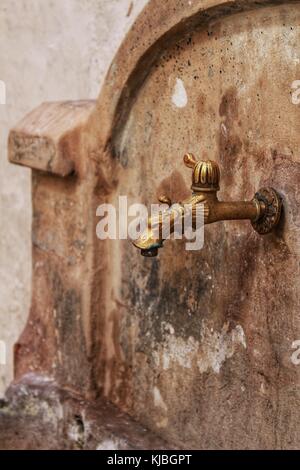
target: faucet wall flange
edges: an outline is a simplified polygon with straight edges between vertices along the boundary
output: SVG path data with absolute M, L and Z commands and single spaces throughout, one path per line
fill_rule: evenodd
M 259 205 L 264 207 L 263 215 L 256 220 L 254 220 L 251 222 L 254 229 L 260 234 L 269 234 L 278 223 L 281 215 L 282 207 L 282 199 L 280 195 L 271 187 L 266 188 L 262 188 L 255 194 L 254 199 Z

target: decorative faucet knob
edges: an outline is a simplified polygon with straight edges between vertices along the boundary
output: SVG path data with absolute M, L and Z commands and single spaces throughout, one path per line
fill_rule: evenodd
M 219 165 L 215 162 L 210 160 L 204 161 L 197 161 L 193 154 L 188 153 L 184 155 L 184 162 L 186 166 L 193 169 L 192 181 L 192 185 L 191 189 L 195 192 L 199 191 L 204 192 L 215 192 L 219 190 L 220 174 Z

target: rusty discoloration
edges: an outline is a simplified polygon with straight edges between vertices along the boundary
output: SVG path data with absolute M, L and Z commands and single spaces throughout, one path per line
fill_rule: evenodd
M 221 117 L 225 117 L 229 122 L 236 121 L 238 118 L 238 104 L 237 91 L 235 87 L 231 87 L 223 94 L 221 102 L 219 108 L 219 113 Z
M 239 159 L 243 145 L 242 141 L 235 129 L 239 115 L 238 114 L 238 108 L 239 104 L 237 95 L 237 91 L 235 87 L 231 87 L 223 94 L 219 108 L 219 114 L 221 118 L 219 134 L 219 152 L 221 164 L 227 178 L 227 185 L 234 186 L 235 170 L 236 165 L 238 165 L 237 171 L 241 169 L 241 165 Z

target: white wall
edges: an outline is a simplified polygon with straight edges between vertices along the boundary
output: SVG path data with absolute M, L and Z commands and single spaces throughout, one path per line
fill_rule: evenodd
M 44 101 L 92 98 L 97 97 L 107 69 L 121 41 L 147 0 L 1 0 L 0 7 L 0 80 L 6 84 L 6 105 L 0 103 L 0 282 L 0 340 L 6 345 L 7 357 L 6 365 L 0 364 L 0 396 L 12 378 L 12 349 L 25 324 L 30 303 L 31 271 L 31 237 L 30 233 L 31 217 L 30 170 L 10 165 L 7 161 L 7 138 L 9 129 L 29 111 Z

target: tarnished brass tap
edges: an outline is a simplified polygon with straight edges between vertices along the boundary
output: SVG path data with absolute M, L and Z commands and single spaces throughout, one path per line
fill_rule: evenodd
M 193 154 L 184 154 L 184 161 L 185 165 L 193 170 L 192 179 L 192 193 L 191 197 L 181 202 L 172 205 L 171 201 L 165 196 L 159 197 L 159 201 L 170 207 L 154 216 L 148 218 L 146 230 L 141 235 L 138 239 L 133 241 L 134 245 L 141 250 L 141 255 L 150 257 L 158 255 L 158 248 L 162 247 L 164 241 L 163 232 L 164 222 L 167 221 L 170 226 L 170 233 L 174 232 L 176 226 L 183 227 L 183 223 L 176 224 L 182 221 L 185 216 L 185 207 L 192 207 L 193 228 L 198 205 L 202 204 L 204 208 L 204 224 L 210 224 L 218 221 L 227 220 L 238 220 L 245 219 L 250 220 L 253 227 L 259 234 L 267 234 L 278 224 L 281 214 L 282 200 L 278 193 L 271 187 L 262 188 L 256 193 L 251 201 L 237 201 L 227 202 L 219 201 L 217 197 L 217 191 L 219 190 L 220 176 L 220 172 L 218 164 L 212 160 L 202 161 L 197 161 Z

